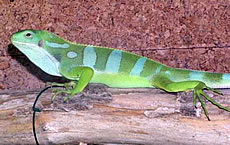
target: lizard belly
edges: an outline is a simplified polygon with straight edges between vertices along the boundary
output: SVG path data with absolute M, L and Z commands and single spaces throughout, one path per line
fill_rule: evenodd
M 98 72 L 96 73 L 95 73 L 91 81 L 89 82 L 94 83 L 101 83 L 106 85 L 110 87 L 125 88 L 142 88 L 149 87 L 153 88 L 153 87 L 149 81 L 145 78 L 137 76 L 131 76 L 124 74 L 108 73 Z

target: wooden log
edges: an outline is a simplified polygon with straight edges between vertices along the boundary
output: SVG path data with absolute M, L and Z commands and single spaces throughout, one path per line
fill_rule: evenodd
M 167 93 L 158 89 L 114 89 L 99 85 L 91 85 L 82 94 L 75 96 L 64 104 L 62 97 L 57 97 L 54 102 L 50 102 L 51 92 L 44 93 L 38 101 L 37 108 L 41 108 L 42 112 L 36 114 L 36 130 L 38 139 L 40 144 L 75 144 L 79 142 L 92 143 L 146 144 L 162 144 L 173 145 L 184 144 L 221 145 L 230 143 L 230 113 L 222 110 L 207 102 L 206 104 L 211 120 L 209 122 L 201 110 L 200 105 L 196 110 L 192 105 L 192 98 L 191 93 L 177 94 Z M 0 91 L 0 144 L 35 144 L 34 138 L 32 132 L 32 106 L 38 91 Z M 230 107 L 230 95 L 229 90 L 220 90 L 225 94 L 222 96 L 214 95 L 208 91 L 207 94 L 223 105 Z

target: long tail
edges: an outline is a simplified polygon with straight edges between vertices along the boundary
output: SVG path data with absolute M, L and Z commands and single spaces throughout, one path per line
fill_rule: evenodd
M 171 77 L 174 78 L 174 81 L 198 80 L 203 82 L 208 86 L 214 88 L 230 88 L 230 74 L 228 73 L 216 73 L 200 71 L 192 70 L 178 69 L 177 68 L 173 74 L 176 74 L 175 77 Z

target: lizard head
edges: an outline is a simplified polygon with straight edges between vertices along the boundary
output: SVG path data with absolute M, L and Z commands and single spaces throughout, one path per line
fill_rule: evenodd
M 58 69 L 59 62 L 48 50 L 48 49 L 43 46 L 43 42 L 45 38 L 46 35 L 51 34 L 46 31 L 34 30 L 22 30 L 24 31 L 20 31 L 13 34 L 10 39 L 12 44 L 15 46 L 25 55 L 36 65 L 44 71 L 49 74 L 57 76 L 60 76 Z
M 28 57 L 38 57 L 38 52 L 42 52 L 41 49 L 42 49 L 41 45 L 42 47 L 41 41 L 42 43 L 41 32 L 42 31 L 36 30 L 22 30 L 24 31 L 20 31 L 13 34 L 10 39 L 12 44 L 17 47 L 20 51 Z
M 24 44 L 24 45 L 28 44 L 29 45 L 33 45 L 31 44 L 37 45 L 41 39 L 40 34 L 41 31 L 35 30 L 22 30 L 24 31 L 20 31 L 15 33 L 11 36 L 11 41 L 13 45 Z

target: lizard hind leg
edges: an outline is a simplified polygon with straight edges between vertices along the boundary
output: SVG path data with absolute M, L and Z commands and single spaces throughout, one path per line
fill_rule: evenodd
M 168 92 L 182 92 L 190 90 L 193 90 L 193 103 L 195 106 L 196 102 L 196 98 L 201 104 L 202 108 L 204 111 L 206 117 L 207 117 L 209 121 L 210 119 L 208 115 L 208 112 L 206 108 L 203 99 L 200 97 L 202 96 L 207 100 L 217 107 L 226 111 L 230 112 L 230 108 L 225 107 L 215 101 L 203 92 L 204 89 L 209 90 L 215 93 L 222 95 L 221 92 L 207 86 L 206 85 L 206 84 L 200 81 L 195 80 L 191 80 L 175 82 L 164 76 L 162 76 L 160 75 L 153 78 L 152 81 L 153 86 L 159 88 Z

